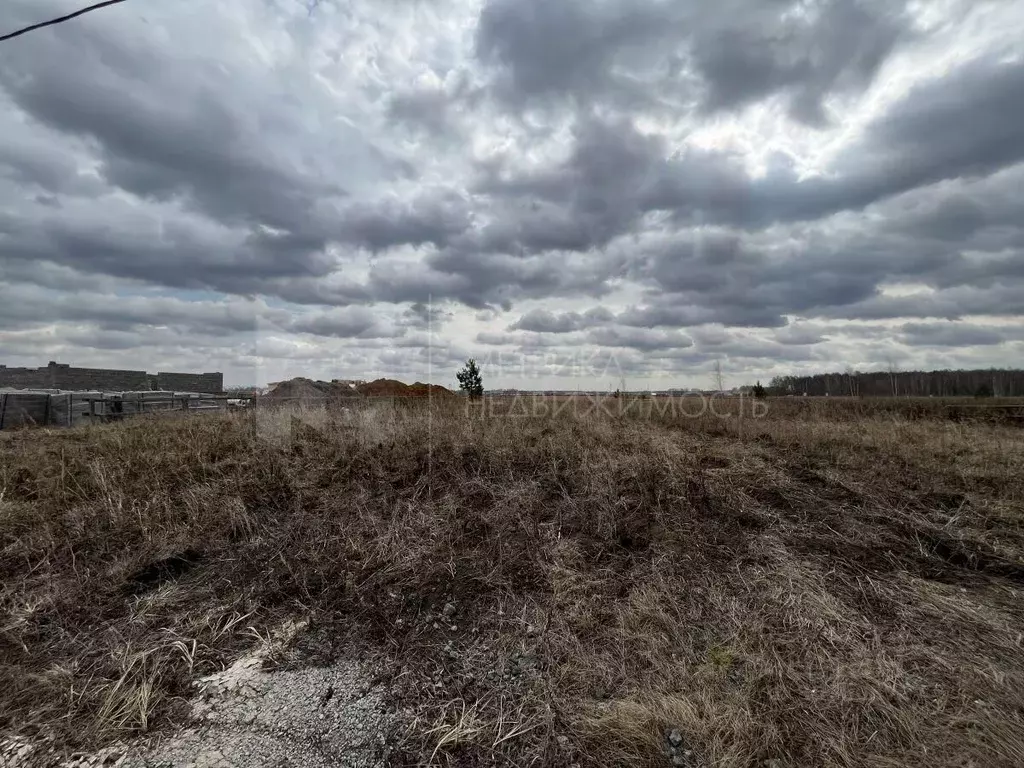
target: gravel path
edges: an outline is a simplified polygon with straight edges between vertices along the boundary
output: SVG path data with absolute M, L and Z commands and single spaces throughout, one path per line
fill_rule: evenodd
M 387 736 L 394 719 L 386 712 L 383 689 L 371 686 L 372 671 L 354 661 L 336 661 L 330 665 L 271 671 L 263 667 L 264 652 L 242 658 L 225 671 L 197 681 L 197 696 L 193 702 L 191 725 L 152 744 L 116 745 L 89 755 L 81 755 L 59 764 L 63 768 L 236 768 L 333 767 L 376 768 L 385 764 L 388 753 Z M 36 745 L 0 738 L 0 764 L 6 768 L 32 768 L 52 764 L 53 754 Z
M 353 663 L 336 664 L 330 667 L 270 672 L 262 671 L 259 659 L 243 659 L 221 674 L 203 680 L 202 697 L 192 708 L 197 724 L 140 755 L 131 755 L 117 764 L 126 768 L 184 767 L 215 768 L 238 766 L 306 766 L 313 768 L 342 765 L 363 768 L 381 765 L 384 757 L 386 716 L 381 691 L 367 686 L 368 673 Z

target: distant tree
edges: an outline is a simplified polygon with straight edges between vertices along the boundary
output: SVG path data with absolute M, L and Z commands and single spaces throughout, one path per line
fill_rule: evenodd
M 977 388 L 975 392 L 975 397 L 982 398 L 989 398 L 994 396 L 993 387 L 989 382 L 982 382 Z
M 895 360 L 890 356 L 887 360 L 887 368 L 893 397 L 897 397 L 899 394 L 899 388 L 898 384 L 899 380 L 899 367 Z
M 460 389 L 466 393 L 471 399 L 476 399 L 483 396 L 484 390 L 482 379 L 476 360 L 472 358 L 468 360 L 463 369 L 456 373 L 457 380 L 459 381 Z
M 753 396 L 757 399 L 764 399 L 766 396 L 766 392 L 765 388 L 761 384 L 759 380 L 758 380 L 753 388 Z
M 859 396 L 859 381 L 860 373 L 851 367 L 847 365 L 845 375 L 849 393 L 850 396 Z
M 820 374 L 805 376 L 775 376 L 766 388 L 770 395 L 785 395 L 806 392 L 812 396 L 850 392 L 859 397 L 923 396 L 952 397 L 975 396 L 980 387 L 984 393 L 990 389 L 993 397 L 1024 397 L 1024 369 L 972 370 L 897 371 L 894 363 L 891 371 L 881 367 L 876 371 L 852 372 L 853 387 L 848 387 L 841 374 Z
M 720 359 L 715 362 L 713 378 L 716 390 L 719 392 L 724 392 L 724 381 Z

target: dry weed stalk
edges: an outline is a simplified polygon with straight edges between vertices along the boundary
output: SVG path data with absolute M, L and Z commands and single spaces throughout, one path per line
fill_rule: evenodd
M 454 404 L 411 403 L 346 413 L 321 407 L 185 419 L 144 419 L 95 428 L 0 435 L 0 728 L 76 749 L 152 728 L 174 718 L 195 677 L 217 670 L 254 643 L 280 650 L 270 628 L 311 616 L 309 632 L 377 656 L 390 671 L 395 706 L 414 724 L 402 743 L 409 762 L 616 765 L 666 765 L 668 752 L 697 766 L 889 766 L 1020 765 L 1024 754 L 1024 612 L 1019 597 L 1024 578 L 1024 432 L 1001 424 L 949 422 L 927 408 L 909 417 L 883 408 L 785 404 L 763 421 L 747 421 L 742 441 L 733 422 L 633 410 L 520 418 Z

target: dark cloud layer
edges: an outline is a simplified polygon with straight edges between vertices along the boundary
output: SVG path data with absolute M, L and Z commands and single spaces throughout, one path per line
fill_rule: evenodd
M 223 355 L 240 362 L 237 339 L 256 333 L 274 337 L 261 348 L 290 360 L 313 354 L 305 338 L 351 346 L 349 362 L 397 361 L 380 345 L 396 339 L 408 350 L 425 339 L 458 355 L 488 348 L 613 350 L 637 370 L 705 364 L 715 356 L 823 366 L 848 354 L 874 355 L 879 338 L 906 350 L 945 350 L 976 363 L 978 350 L 1011 350 L 1023 340 L 1005 329 L 1024 314 L 1024 65 L 1012 46 L 1024 31 L 1024 13 L 1008 4 L 918 4 L 877 0 L 724 0 L 714 3 L 674 3 L 661 0 L 484 0 L 483 5 L 334 1 L 309 14 L 298 4 L 227 0 L 201 17 L 192 5 L 122 5 L 0 46 L 0 276 L 6 281 L 3 317 L 0 345 L 22 351 L 53 322 L 102 329 L 96 350 L 130 350 L 146 336 L 169 349 L 188 334 L 223 335 Z M 66 0 L 10 0 L 3 21 L 16 26 L 70 8 Z
M 791 115 L 810 124 L 827 122 L 822 100 L 832 92 L 866 88 L 900 39 L 909 33 L 902 3 L 847 0 L 802 4 L 781 0 L 755 2 L 669 3 L 656 0 L 571 0 L 554 4 L 541 0 L 489 0 L 481 15 L 476 41 L 477 56 L 497 69 L 495 88 L 498 96 L 516 106 L 571 100 L 579 104 L 609 103 L 626 109 L 697 103 L 706 113 L 734 109 L 777 94 L 785 95 Z
M 762 179 L 750 179 L 730 155 L 694 149 L 672 155 L 664 139 L 640 135 L 632 122 L 583 121 L 576 133 L 573 152 L 567 161 L 540 173 L 487 179 L 482 190 L 513 198 L 541 200 L 570 210 L 574 221 L 587 222 L 587 216 L 601 217 L 601 226 L 592 226 L 584 247 L 603 246 L 613 237 L 632 229 L 639 215 L 656 211 L 669 212 L 680 224 L 698 221 L 754 229 L 777 223 L 820 219 L 841 211 L 859 210 L 900 193 L 950 179 L 975 178 L 1024 161 L 1024 62 L 1007 64 L 987 59 L 972 63 L 948 78 L 923 84 L 910 92 L 888 112 L 867 126 L 862 139 L 838 156 L 830 175 L 801 180 L 785 161 Z

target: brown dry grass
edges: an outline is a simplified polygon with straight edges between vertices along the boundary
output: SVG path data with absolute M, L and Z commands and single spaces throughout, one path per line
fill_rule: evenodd
M 406 725 L 397 762 L 449 765 L 666 765 L 666 731 L 678 728 L 691 766 L 1012 766 L 1024 764 L 1024 609 L 1020 597 L 1024 574 L 1024 431 L 1005 426 L 869 415 L 831 420 L 787 413 L 745 424 L 714 418 L 563 413 L 535 418 L 487 416 L 483 406 L 418 405 L 342 414 L 315 409 L 220 416 L 145 420 L 61 432 L 37 431 L 0 436 L 0 731 L 47 738 L 64 749 L 86 746 L 164 726 L 178 716 L 191 679 L 223 665 L 287 618 L 312 617 L 309 654 L 357 648 L 382 660 Z

